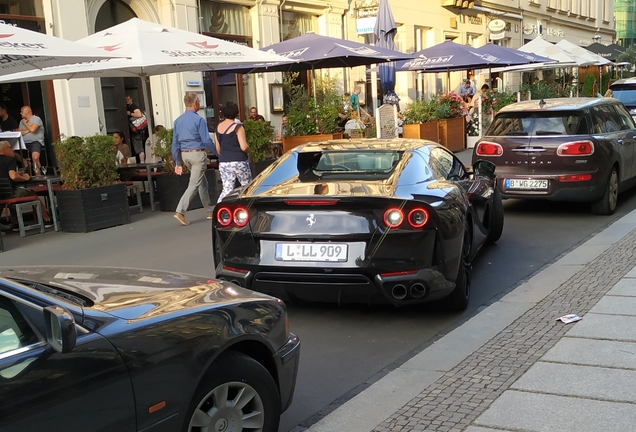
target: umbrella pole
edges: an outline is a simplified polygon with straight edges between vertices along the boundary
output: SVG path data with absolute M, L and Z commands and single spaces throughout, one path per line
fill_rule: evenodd
M 142 83 L 142 91 L 144 103 L 147 115 L 146 114 L 148 125 L 148 130 L 149 136 L 152 135 L 152 131 L 154 127 L 153 116 L 153 112 L 152 108 L 149 103 L 148 88 L 146 81 L 147 76 L 145 74 L 140 76 Z M 145 146 L 145 140 L 144 143 Z
M 314 101 L 316 101 L 316 81 L 315 68 L 313 64 L 312 65 L 312 84 Z

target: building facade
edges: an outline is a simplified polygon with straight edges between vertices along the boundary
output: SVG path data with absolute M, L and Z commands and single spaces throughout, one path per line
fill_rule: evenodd
M 76 40 L 133 17 L 230 40 L 256 48 L 260 48 L 312 31 L 319 34 L 374 44 L 373 28 L 379 0 L 0 0 L 0 20 L 67 39 Z M 142 105 L 141 86 L 149 85 L 152 107 L 141 107 L 153 115 L 155 124 L 171 125 L 173 120 L 183 112 L 183 94 L 187 91 L 197 92 L 202 98 L 202 114 L 214 123 L 220 104 L 232 99 L 241 105 L 243 116 L 252 105 L 276 125 L 281 114 L 271 114 L 269 84 L 283 81 L 280 73 L 243 75 L 191 72 L 150 77 L 148 84 L 138 79 L 89 79 L 4 85 L 0 89 L 0 97 L 16 117 L 21 105 L 28 104 L 46 120 L 48 142 L 62 134 L 83 136 L 127 129 L 123 97 L 129 93 L 135 102 Z M 610 0 L 389 0 L 398 27 L 396 42 L 398 50 L 409 53 L 449 40 L 477 47 L 489 42 L 517 48 L 536 36 L 553 42 L 565 39 L 583 47 L 595 41 L 608 44 L 614 40 L 614 2 Z M 455 88 L 468 72 L 451 73 L 450 87 L 445 74 L 423 74 L 401 71 L 397 76 L 396 91 L 404 103 L 416 98 Z M 371 67 L 322 71 L 338 78 L 342 92 L 351 91 L 356 84 L 364 84 L 363 100 L 369 105 L 376 105 L 380 91 L 377 76 Z M 488 76 L 481 71 L 475 71 L 478 84 L 488 81 Z

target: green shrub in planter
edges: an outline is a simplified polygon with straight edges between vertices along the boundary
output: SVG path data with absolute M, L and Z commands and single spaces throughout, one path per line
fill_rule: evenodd
M 63 138 L 53 143 L 60 170 L 60 175 L 63 182 L 63 188 L 67 190 L 79 190 L 88 188 L 113 185 L 120 181 L 117 171 L 113 137 L 105 135 L 96 135 L 84 138 L 76 137 Z
M 417 124 L 426 123 L 438 120 L 437 111 L 438 104 L 436 98 L 432 98 L 429 100 L 417 100 L 407 105 L 403 113 L 403 118 L 404 124 Z
M 174 173 L 175 168 L 175 164 L 172 157 L 172 147 L 173 129 L 165 128 L 161 130 L 156 132 L 157 137 L 159 138 L 157 144 L 156 143 L 155 155 L 162 158 L 163 162 L 163 171 L 167 173 Z M 185 171 L 187 167 L 183 167 Z
M 243 124 L 246 135 L 246 140 L 249 146 L 249 159 L 255 162 L 274 158 L 273 151 L 272 140 L 274 133 L 274 127 L 269 122 L 261 121 L 247 120 Z

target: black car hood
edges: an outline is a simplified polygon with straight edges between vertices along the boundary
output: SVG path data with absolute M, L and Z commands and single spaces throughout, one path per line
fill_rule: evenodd
M 104 312 L 123 319 L 132 320 L 149 318 L 181 311 L 260 299 L 272 299 L 269 296 L 243 289 L 233 284 L 210 278 L 173 272 L 107 267 L 39 266 L 37 267 L 12 267 L 0 268 L 0 277 L 18 280 L 31 281 L 76 294 L 84 300 L 86 304 L 83 308 Z

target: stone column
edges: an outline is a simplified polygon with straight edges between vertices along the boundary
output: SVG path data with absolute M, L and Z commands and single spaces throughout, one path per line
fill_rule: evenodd
M 89 136 L 100 132 L 100 126 L 103 122 L 103 109 L 99 103 L 100 99 L 96 93 L 95 79 L 75 79 L 71 80 L 54 80 L 54 90 L 60 133 L 66 136 Z M 85 0 L 66 0 L 62 2 L 43 2 L 47 34 L 69 40 L 77 40 L 89 35 Z
M 253 40 L 255 49 L 260 49 L 271 45 L 280 42 L 280 31 L 279 8 L 280 2 L 277 0 L 264 0 L 257 1 L 255 6 L 250 9 L 251 16 Z M 272 124 L 277 128 L 276 123 L 280 123 L 279 119 L 282 113 L 272 114 L 271 109 L 269 84 L 275 82 L 282 83 L 282 73 L 257 73 L 255 78 L 256 84 L 256 94 L 258 110 L 266 119 L 273 120 Z

